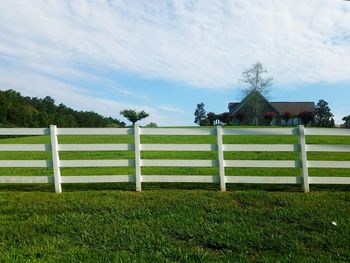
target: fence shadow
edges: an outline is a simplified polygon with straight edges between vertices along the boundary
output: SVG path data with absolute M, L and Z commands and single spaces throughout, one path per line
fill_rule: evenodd
M 53 184 L 0 184 L 0 192 L 9 192 L 7 191 L 16 192 L 37 192 L 35 191 L 43 192 L 47 192 L 54 193 L 55 189 Z
M 80 183 L 78 184 L 63 184 L 63 193 L 68 192 L 100 191 L 128 191 L 135 192 L 135 183 L 97 183 L 93 184 L 87 183 Z M 188 184 L 184 183 L 143 183 L 142 187 L 142 191 L 176 190 L 193 191 L 201 190 L 206 191 L 216 191 L 220 190 L 220 185 L 216 184 L 192 183 Z M 302 193 L 303 191 L 300 185 L 270 184 L 227 184 L 227 192 L 240 191 L 256 191 L 279 192 L 298 192 Z M 0 184 L 0 192 L 45 192 L 54 193 L 54 184 Z M 332 192 L 350 192 L 350 185 L 312 185 L 311 190 L 314 192 L 321 192 L 325 191 Z

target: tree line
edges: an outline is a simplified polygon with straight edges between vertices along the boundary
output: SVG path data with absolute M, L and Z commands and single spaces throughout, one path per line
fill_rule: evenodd
M 42 98 L 23 96 L 18 92 L 12 90 L 0 91 L 0 127 L 47 127 L 53 123 L 59 127 L 124 127 L 125 123 L 117 119 L 110 117 L 105 117 L 92 111 L 77 111 L 62 104 L 56 105 L 54 99 L 48 96 Z

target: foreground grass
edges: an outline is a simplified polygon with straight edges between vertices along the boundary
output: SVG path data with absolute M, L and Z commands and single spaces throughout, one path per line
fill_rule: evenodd
M 209 190 L 156 190 L 151 188 L 139 194 L 131 191 L 69 191 L 59 195 L 47 192 L 43 189 L 39 192 L 12 191 L 0 192 L 0 262 L 7 262 L 179 262 L 243 262 L 248 261 L 271 262 L 326 262 L 337 261 L 348 262 L 350 258 L 350 193 L 346 191 L 322 191 L 305 194 L 297 192 L 272 192 L 253 190 L 238 190 L 224 193 Z M 336 221 L 336 226 L 331 223 Z

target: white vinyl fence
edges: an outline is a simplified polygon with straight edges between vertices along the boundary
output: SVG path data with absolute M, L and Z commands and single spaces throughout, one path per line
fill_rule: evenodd
M 307 161 L 307 152 L 350 152 L 350 145 L 306 144 L 305 135 L 350 136 L 350 130 L 344 129 L 306 128 L 302 126 L 294 128 L 223 128 L 219 125 L 215 128 L 141 128 L 137 126 L 133 128 L 58 128 L 53 125 L 48 128 L 0 128 L 0 135 L 50 135 L 51 144 L 0 144 L 0 151 L 51 151 L 53 160 L 0 160 L 0 167 L 53 167 L 53 176 L 12 176 L 0 175 L 0 183 L 54 183 L 56 193 L 62 192 L 61 184 L 70 183 L 104 183 L 135 182 L 136 191 L 141 191 L 142 182 L 160 183 L 165 182 L 188 183 L 214 183 L 219 184 L 222 191 L 226 191 L 226 184 L 233 183 L 282 184 L 301 184 L 305 192 L 309 192 L 309 184 L 350 184 L 350 177 L 308 177 L 308 168 L 350 168 L 350 161 Z M 140 144 L 140 135 L 213 135 L 217 137 L 217 144 Z M 58 135 L 134 135 L 134 144 L 58 144 Z M 217 151 L 218 155 L 216 160 L 167 160 L 141 159 L 141 151 Z M 223 144 L 224 135 L 293 135 L 298 136 L 299 144 Z M 128 160 L 60 160 L 59 151 L 125 151 L 134 151 L 135 155 L 134 159 Z M 300 160 L 224 160 L 224 151 L 285 152 L 300 152 Z M 135 167 L 135 175 L 107 175 L 85 176 L 61 176 L 60 167 Z M 300 168 L 300 176 L 225 176 L 225 167 L 278 168 Z M 219 167 L 219 175 L 141 175 L 141 167 Z

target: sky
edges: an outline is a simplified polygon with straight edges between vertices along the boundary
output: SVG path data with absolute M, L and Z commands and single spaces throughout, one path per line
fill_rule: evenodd
M 194 125 L 194 113 L 197 103 L 203 102 L 207 112 L 221 113 L 227 111 L 228 102 L 240 101 L 244 84 L 239 80 L 243 71 L 249 69 L 255 62 L 261 62 L 268 71 L 268 75 L 274 78 L 269 97 L 270 101 L 312 101 L 316 103 L 322 98 L 328 102 L 337 123 L 342 123 L 341 118 L 350 113 L 350 1 L 334 0 L 221 0 L 127 0 L 0 0 L 0 90 L 14 89 L 26 96 L 39 97 L 52 96 L 57 103 L 62 103 L 77 110 L 87 110 L 120 119 L 128 123 L 119 113 L 123 109 L 145 110 L 150 116 L 139 124 L 154 122 L 162 126 Z

